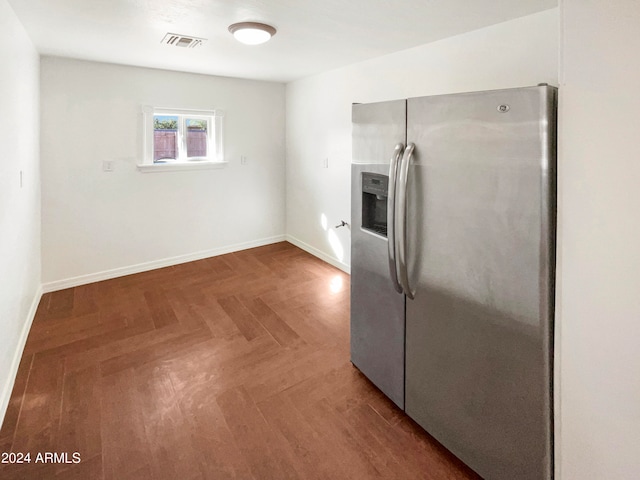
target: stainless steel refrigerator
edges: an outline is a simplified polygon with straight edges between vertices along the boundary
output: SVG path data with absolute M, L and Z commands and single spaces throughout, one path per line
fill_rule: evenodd
M 443 445 L 487 480 L 533 480 L 553 478 L 553 449 L 552 381 L 555 243 L 556 113 L 557 89 L 546 85 L 533 87 L 435 96 L 353 106 L 351 329 L 351 357 L 353 364 L 395 403 Z

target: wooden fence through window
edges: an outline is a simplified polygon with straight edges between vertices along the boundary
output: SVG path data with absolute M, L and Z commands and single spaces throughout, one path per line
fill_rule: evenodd
M 177 154 L 176 141 L 177 143 L 177 130 L 167 129 L 165 130 L 154 130 L 154 161 L 166 159 L 175 159 Z M 203 130 L 195 130 L 187 129 L 187 157 L 207 157 L 207 132 Z

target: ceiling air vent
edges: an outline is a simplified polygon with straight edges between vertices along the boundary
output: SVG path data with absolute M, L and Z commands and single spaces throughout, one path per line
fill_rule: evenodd
M 161 44 L 162 43 L 169 45 L 186 48 L 194 48 L 204 43 L 206 39 L 171 33 L 167 33 L 162 40 Z

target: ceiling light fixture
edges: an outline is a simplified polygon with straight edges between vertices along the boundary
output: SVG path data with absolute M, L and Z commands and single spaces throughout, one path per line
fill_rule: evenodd
M 242 22 L 231 25 L 228 29 L 240 43 L 251 45 L 258 45 L 267 42 L 276 33 L 276 29 L 270 25 L 254 22 Z

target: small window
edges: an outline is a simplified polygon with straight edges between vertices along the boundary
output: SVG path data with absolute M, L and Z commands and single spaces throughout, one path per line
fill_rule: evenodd
M 185 169 L 195 167 L 210 167 L 221 166 L 224 162 L 222 146 L 222 122 L 223 116 L 220 111 L 207 111 L 185 110 L 163 108 L 143 107 L 145 140 L 144 138 L 144 159 L 139 168 L 144 171 L 153 171 Z

